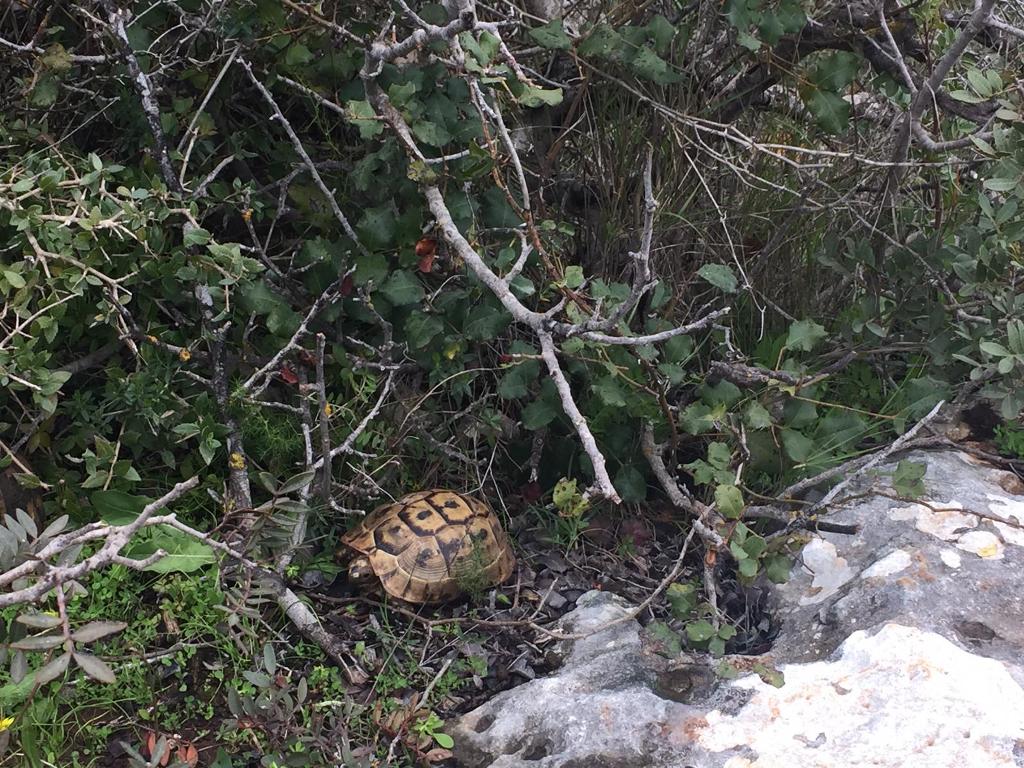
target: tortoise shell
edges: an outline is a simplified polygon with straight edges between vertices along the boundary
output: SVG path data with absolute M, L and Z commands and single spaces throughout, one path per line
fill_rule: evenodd
M 472 587 L 486 588 L 504 582 L 512 573 L 515 561 L 509 541 L 494 511 L 485 502 L 448 490 L 430 490 L 410 494 L 395 502 L 378 507 L 342 538 L 343 544 L 366 557 L 375 576 L 390 595 L 410 603 L 434 603 L 452 599 Z

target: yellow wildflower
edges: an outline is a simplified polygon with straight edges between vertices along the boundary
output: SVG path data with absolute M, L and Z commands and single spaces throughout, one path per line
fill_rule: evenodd
M 0 732 L 7 731 L 10 727 L 15 721 L 15 717 L 5 717 L 0 720 Z
M 239 452 L 232 452 L 229 457 L 229 465 L 231 469 L 237 470 L 241 470 L 245 469 L 246 463 L 244 457 Z
M 329 403 L 324 404 L 324 415 L 328 418 L 332 417 L 333 411 L 333 406 Z
M 179 351 L 178 355 L 181 362 L 188 362 L 191 358 L 191 354 L 190 350 L 186 348 L 183 348 Z

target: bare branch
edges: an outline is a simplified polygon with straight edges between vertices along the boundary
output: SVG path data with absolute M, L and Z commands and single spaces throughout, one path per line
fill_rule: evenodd
M 174 171 L 170 160 L 167 141 L 162 128 L 160 113 L 149 79 L 142 69 L 130 43 L 125 25 L 124 13 L 116 7 L 114 0 L 100 0 L 108 16 L 108 21 L 132 80 L 154 141 L 157 162 L 163 179 L 169 189 L 180 194 L 184 192 L 182 185 Z
M 118 526 L 94 523 L 76 531 L 56 537 L 35 554 L 33 558 L 0 575 L 0 587 L 28 578 L 42 570 L 42 575 L 30 586 L 0 595 L 0 607 L 33 602 L 42 598 L 55 586 L 79 579 L 91 572 L 114 562 L 125 562 L 121 552 L 138 531 L 147 525 L 150 518 L 158 511 L 169 505 L 198 485 L 198 476 L 177 484 L 158 499 L 145 506 L 137 518 L 130 523 Z M 51 565 L 48 560 L 57 556 L 75 544 L 98 539 L 106 539 L 96 553 L 74 565 L 64 567 Z M 135 567 L 144 567 L 147 561 L 132 561 Z
M 238 63 L 243 67 L 250 79 L 274 113 L 275 118 L 286 132 L 296 152 L 300 157 L 317 186 L 329 204 L 336 218 L 341 225 L 344 232 L 362 253 L 367 253 L 348 219 L 341 210 L 334 195 L 324 182 L 315 164 L 306 151 L 300 139 L 278 105 L 272 94 L 254 74 L 250 65 L 245 59 L 239 59 Z
M 681 486 L 670 474 L 663 458 L 664 447 L 655 443 L 653 428 L 646 424 L 641 441 L 641 448 L 656 478 L 674 506 L 691 514 L 692 525 L 706 545 L 716 550 L 725 548 L 725 541 L 708 522 L 715 513 L 713 508 L 702 503 L 691 495 L 685 487 Z
M 254 396 L 261 394 L 269 385 L 273 373 L 277 371 L 286 356 L 300 347 L 302 340 L 309 332 L 309 324 L 328 306 L 334 303 L 339 297 L 340 281 L 335 281 L 318 297 L 289 340 L 268 362 L 255 372 L 240 387 Z

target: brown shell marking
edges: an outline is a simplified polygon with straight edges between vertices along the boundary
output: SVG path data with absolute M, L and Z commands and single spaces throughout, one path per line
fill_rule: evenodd
M 342 543 L 365 555 L 386 591 L 395 597 L 412 603 L 433 603 L 455 598 L 462 590 L 461 576 L 470 574 L 486 586 L 500 584 L 510 576 L 514 567 L 514 558 L 510 544 L 495 513 L 482 501 L 445 490 L 433 490 L 411 494 L 393 503 L 379 507 L 361 521 L 360 525 L 342 537 Z

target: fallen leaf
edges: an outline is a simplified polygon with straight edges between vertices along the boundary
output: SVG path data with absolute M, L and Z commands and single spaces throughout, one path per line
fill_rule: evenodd
M 198 764 L 198 751 L 195 746 L 190 743 L 179 748 L 177 757 L 178 761 L 182 762 L 190 768 L 195 768 Z

